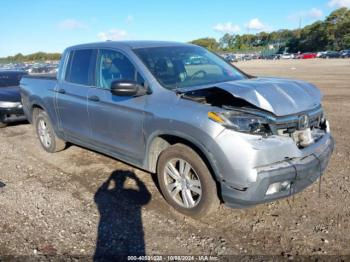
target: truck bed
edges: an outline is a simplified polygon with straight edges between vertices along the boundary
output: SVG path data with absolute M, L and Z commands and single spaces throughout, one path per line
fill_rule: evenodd
M 55 74 L 28 74 L 30 75 L 25 75 L 21 78 L 26 78 L 39 79 L 56 80 L 57 80 L 57 75 Z
M 54 122 L 56 119 L 56 115 L 54 109 L 54 105 L 55 89 L 57 82 L 56 74 L 39 74 L 37 75 L 28 75 L 22 78 L 20 82 L 20 91 L 22 99 L 23 106 L 23 110 L 29 121 L 31 122 L 32 114 L 31 108 L 38 103 L 49 115 Z

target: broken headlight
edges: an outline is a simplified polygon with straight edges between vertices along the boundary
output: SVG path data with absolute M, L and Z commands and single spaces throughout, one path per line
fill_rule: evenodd
M 212 120 L 219 123 L 228 128 L 241 132 L 257 135 L 267 136 L 272 134 L 271 130 L 268 123 L 267 119 L 255 115 L 238 112 L 230 111 L 222 113 L 213 112 L 209 112 L 208 117 Z

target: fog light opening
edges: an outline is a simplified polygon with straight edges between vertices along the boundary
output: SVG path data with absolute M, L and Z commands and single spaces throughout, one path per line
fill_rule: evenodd
M 291 181 L 285 181 L 281 182 L 271 183 L 266 192 L 266 195 L 270 195 L 284 191 L 286 191 L 290 189 L 291 185 Z

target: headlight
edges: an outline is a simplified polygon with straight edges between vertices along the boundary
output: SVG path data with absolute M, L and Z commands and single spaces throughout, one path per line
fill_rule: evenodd
M 257 116 L 245 113 L 232 111 L 222 113 L 212 112 L 208 112 L 208 117 L 212 120 L 219 123 L 228 128 L 234 129 L 236 131 L 253 134 L 258 135 L 266 136 L 272 134 L 271 130 L 269 126 L 268 120 L 262 117 Z
M 0 101 L 0 108 L 16 108 L 21 106 L 21 103 L 19 102 L 12 102 Z

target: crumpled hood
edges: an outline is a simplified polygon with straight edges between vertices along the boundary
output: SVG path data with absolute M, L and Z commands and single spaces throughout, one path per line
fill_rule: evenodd
M 236 97 L 244 100 L 255 106 L 270 112 L 278 116 L 284 116 L 298 113 L 312 109 L 319 105 L 320 105 L 322 97 L 320 90 L 313 85 L 304 81 L 286 79 L 276 78 L 258 78 L 240 80 L 221 83 L 216 84 L 213 86 L 202 88 L 194 87 L 196 88 L 189 88 L 184 91 L 190 91 L 204 89 L 212 87 L 216 87 L 224 90 Z
M 0 87 L 0 101 L 13 102 L 19 102 L 21 101 L 20 90 L 18 86 L 14 86 L 10 87 Z

